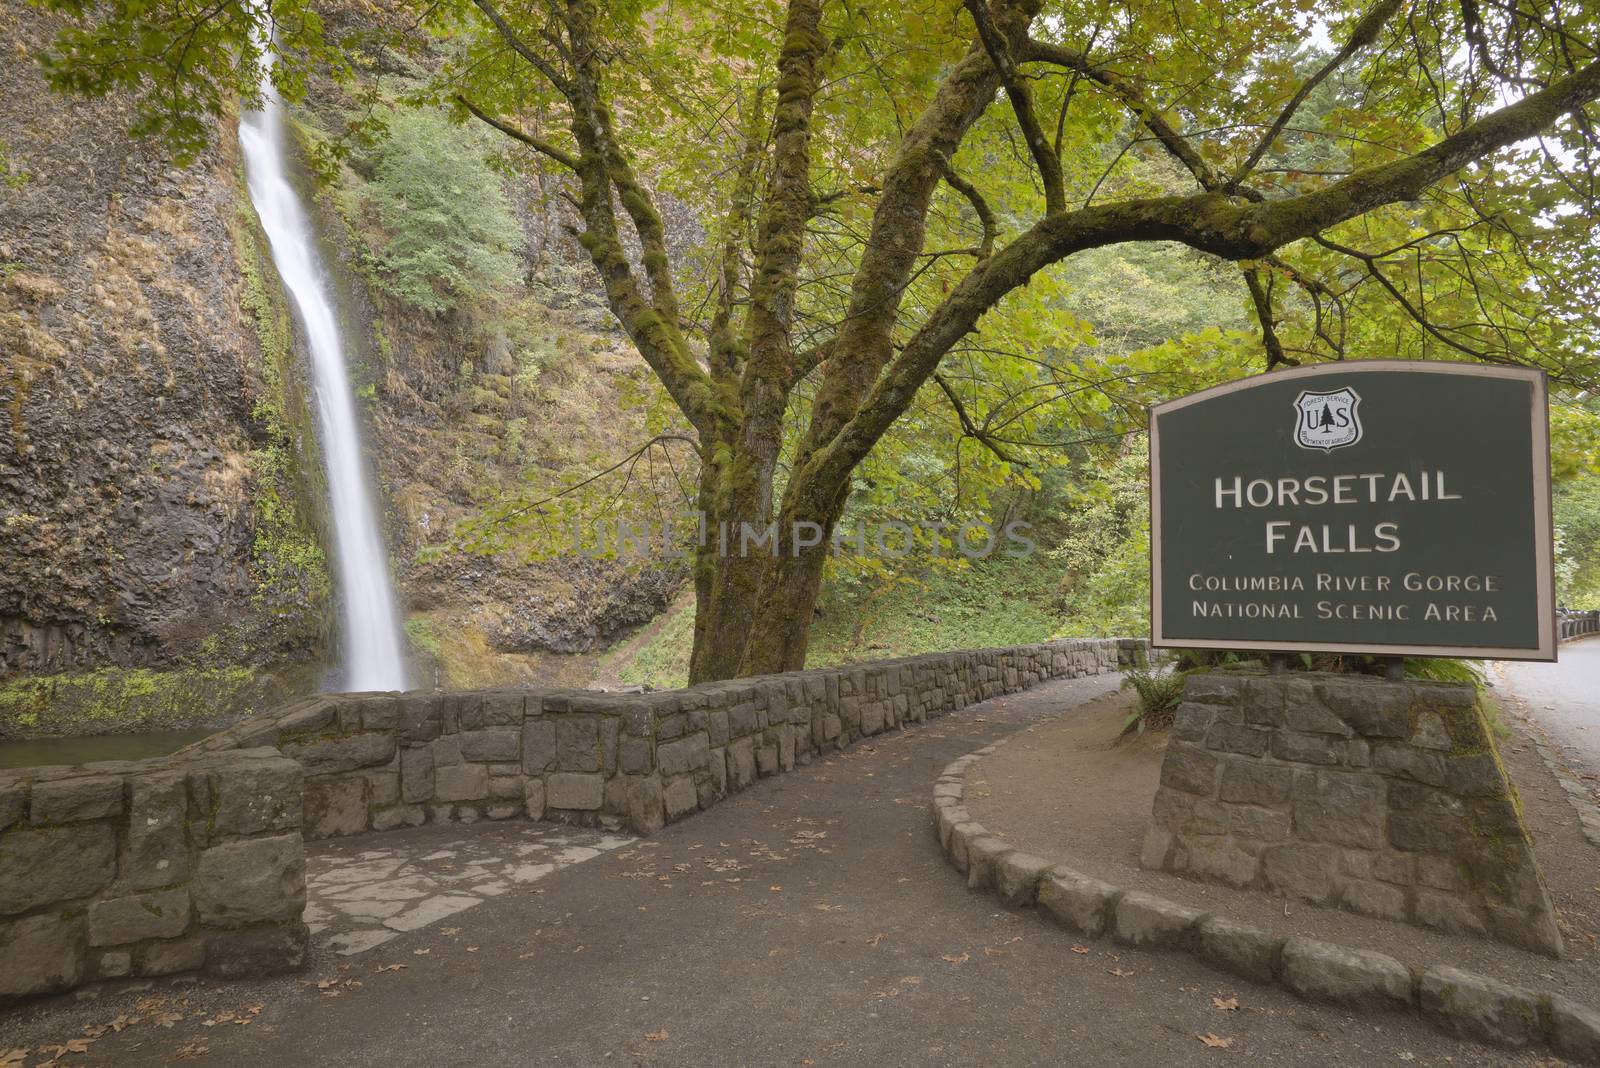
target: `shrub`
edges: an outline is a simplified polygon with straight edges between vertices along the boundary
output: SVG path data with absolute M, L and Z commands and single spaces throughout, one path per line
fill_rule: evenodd
M 1123 734 L 1136 730 L 1165 730 L 1171 726 L 1177 708 L 1181 701 L 1186 676 L 1178 671 L 1145 670 L 1136 668 L 1125 671 L 1121 685 L 1122 689 L 1135 689 L 1139 698 L 1139 705 L 1128 717 L 1124 724 Z
M 470 298 L 503 288 L 516 280 L 524 235 L 503 192 L 499 176 L 487 162 L 482 144 L 472 132 L 450 122 L 442 112 L 424 108 L 391 110 L 382 137 L 354 161 L 372 176 L 357 198 L 378 225 L 382 234 L 369 240 L 369 258 L 379 287 L 421 310 L 442 314 Z

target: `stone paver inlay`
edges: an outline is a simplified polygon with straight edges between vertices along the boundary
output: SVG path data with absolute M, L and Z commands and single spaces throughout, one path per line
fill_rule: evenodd
M 307 851 L 307 902 L 304 917 L 315 942 L 344 955 L 357 954 L 471 908 L 492 897 L 523 890 L 556 871 L 633 843 L 635 838 L 537 823 L 507 823 L 498 825 L 446 828 L 423 839 L 407 835 L 386 846 L 380 837 L 312 844 Z

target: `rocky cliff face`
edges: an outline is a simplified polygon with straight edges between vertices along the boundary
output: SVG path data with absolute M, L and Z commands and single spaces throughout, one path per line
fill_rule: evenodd
M 253 613 L 251 568 L 258 469 L 252 457 L 271 443 L 257 410 L 264 391 L 261 348 L 246 314 L 246 283 L 233 237 L 238 223 L 233 145 L 230 137 L 188 169 L 174 168 L 159 150 L 121 136 L 128 119 L 121 101 L 68 101 L 48 93 L 30 57 L 53 35 L 53 23 L 26 7 L 11 5 L 0 19 L 0 45 L 11 59 L 0 67 L 0 119 L 4 180 L 0 182 L 0 452 L 0 678 L 20 672 L 59 672 L 108 665 L 164 665 L 186 656 Z
M 0 735 L 107 729 L 152 722 L 226 718 L 232 706 L 315 685 L 330 649 L 329 584 L 320 546 L 321 481 L 292 322 L 243 186 L 233 125 L 221 125 L 212 149 L 186 169 L 173 166 L 159 146 L 129 140 L 126 102 L 72 100 L 48 92 L 32 60 L 56 32 L 53 19 L 13 4 L 0 16 L 0 281 Z M 311 179 L 359 350 L 352 373 L 364 403 L 410 635 L 429 682 L 484 685 L 541 678 L 582 685 L 589 667 L 552 665 L 551 654 L 593 653 L 659 611 L 685 579 L 682 563 L 486 557 L 459 550 L 450 538 L 457 523 L 519 487 L 530 469 L 579 480 L 648 436 L 638 396 L 656 387 L 597 299 L 586 262 L 536 188 L 511 190 L 530 239 L 525 281 L 495 306 L 430 316 L 401 305 L 372 286 L 340 196 L 359 176 Z M 681 239 L 698 237 L 684 212 Z

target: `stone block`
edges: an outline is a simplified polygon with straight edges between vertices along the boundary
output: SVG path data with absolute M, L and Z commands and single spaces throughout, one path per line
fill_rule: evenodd
M 1097 939 L 1109 929 L 1117 902 L 1122 893 L 1119 888 L 1069 869 L 1059 867 L 1050 869 L 1038 883 L 1038 906 L 1061 926 Z
M 1293 783 L 1293 772 L 1290 768 L 1267 764 L 1257 760 L 1237 759 L 1224 762 L 1218 796 L 1224 802 L 1268 806 L 1280 805 L 1288 801 Z
M 395 756 L 397 740 L 394 734 L 383 732 L 353 734 L 324 740 L 284 744 L 281 748 L 283 754 L 301 764 L 307 776 L 333 774 L 386 764 Z
M 778 749 L 776 745 L 763 745 L 756 748 L 757 773 L 763 777 L 778 773 Z
M 404 740 L 409 743 L 425 743 L 433 740 L 440 734 L 442 727 L 439 705 L 439 695 L 416 693 L 402 695 L 394 699 L 393 704 L 397 719 L 396 726 Z
M 216 927 L 234 927 L 263 922 L 298 922 L 305 903 L 305 870 L 303 841 L 298 833 L 230 842 L 208 848 L 200 854 L 192 887 L 195 907 L 203 924 Z
M 522 759 L 524 771 L 529 774 L 539 774 L 554 767 L 556 760 L 556 726 L 553 720 L 546 718 L 536 719 L 530 718 L 524 722 L 522 730 Z
M 569 772 L 596 772 L 602 769 L 599 720 L 593 717 L 580 717 L 562 716 L 556 720 L 556 766 L 559 770 Z
M 523 781 L 520 776 L 490 776 L 489 783 L 489 798 L 493 800 L 502 801 L 513 799 L 520 801 L 524 795 Z
M 530 778 L 524 781 L 524 803 L 526 815 L 530 819 L 537 820 L 543 817 L 545 806 L 545 784 L 543 778 Z
M 1372 768 L 1384 774 L 1438 787 L 1446 785 L 1445 759 L 1438 754 L 1418 750 L 1406 743 L 1392 742 L 1381 742 L 1372 748 Z
M 1204 743 L 1207 749 L 1241 754 L 1252 757 L 1260 757 L 1266 753 L 1270 738 L 1274 742 L 1278 736 L 1274 733 L 1254 726 L 1238 725 L 1215 720 L 1207 733 Z
M 1332 896 L 1339 853 L 1334 846 L 1296 843 L 1271 847 L 1263 852 L 1261 860 L 1262 878 L 1269 887 L 1291 896 L 1318 903 L 1328 901 Z
M 1440 812 L 1417 811 L 1392 813 L 1389 820 L 1389 840 L 1395 848 L 1409 852 L 1428 853 L 1452 853 L 1468 836 L 1467 825 L 1462 817 Z
M 1192 744 L 1173 741 L 1169 745 L 1163 761 L 1160 781 L 1163 785 L 1189 793 L 1208 797 L 1214 795 L 1220 762 L 1215 754 Z
M 1412 746 L 1438 752 L 1449 752 L 1452 747 L 1451 737 L 1440 715 L 1432 711 L 1425 711 L 1418 714 L 1410 741 Z
M 986 835 L 970 839 L 967 843 L 967 872 L 969 889 L 985 890 L 994 887 L 999 861 L 1005 854 L 1014 851 L 1014 847 L 1003 839 Z
M 1343 739 L 1324 734 L 1307 734 L 1285 731 L 1273 733 L 1271 740 L 1271 753 L 1277 759 L 1294 763 L 1327 766 L 1336 766 L 1344 762 L 1347 746 Z
M 124 803 L 123 782 L 121 776 L 75 777 L 50 781 L 37 781 L 33 784 L 30 820 L 36 826 L 115 817 L 122 815 Z
M 205 969 L 207 973 L 225 979 L 266 977 L 300 971 L 305 963 L 309 938 L 308 930 L 303 923 L 295 922 L 290 924 L 257 926 L 238 930 L 215 930 L 205 932 Z
M 664 826 L 666 819 L 664 792 L 659 777 L 652 775 L 629 778 L 627 782 L 626 805 L 629 830 L 642 835 L 653 834 Z
M 1273 981 L 1283 938 L 1247 925 L 1216 916 L 1207 916 L 1199 924 L 1197 930 L 1197 952 L 1201 959 L 1216 968 L 1253 981 L 1269 984 Z
M 1341 718 L 1328 709 L 1318 698 L 1313 685 L 1303 680 L 1290 680 L 1284 688 L 1286 697 L 1286 708 L 1282 722 L 1289 730 L 1309 734 L 1324 734 L 1349 738 L 1353 733 L 1352 728 Z
M 1550 1042 L 1559 1054 L 1582 1063 L 1600 1063 L 1600 1012 L 1559 995 L 1551 995 L 1549 999 L 1550 1011 Z
M 1385 954 L 1348 948 L 1301 937 L 1291 937 L 1284 943 L 1281 959 L 1281 979 L 1287 988 L 1306 999 L 1357 1008 L 1378 1009 L 1410 1008 L 1413 988 L 1411 973 L 1400 962 Z
M 189 890 L 180 888 L 94 902 L 88 909 L 88 945 L 95 947 L 114 946 L 146 940 L 172 938 L 183 934 L 189 925 L 191 914 Z
M 1173 868 L 1177 839 L 1176 834 L 1157 826 L 1152 826 L 1147 829 L 1146 835 L 1142 843 L 1139 862 L 1140 866 L 1148 870 L 1169 870 Z
M 488 798 L 488 771 L 486 766 L 474 764 L 458 764 L 435 769 L 434 799 L 440 802 L 457 802 L 481 800 Z
M 1185 839 L 1181 850 L 1182 870 L 1195 875 L 1216 879 L 1230 886 L 1243 887 L 1251 885 L 1255 880 L 1260 869 L 1260 857 L 1242 848 L 1228 835 L 1210 836 L 1193 836 Z
M 188 792 L 184 772 L 136 776 L 130 782 L 129 818 L 126 837 L 127 847 L 122 874 L 123 883 L 128 889 L 141 890 L 170 885 L 187 880 L 190 869 L 190 858 L 184 829 L 187 818 Z
M 1392 884 L 1361 879 L 1352 879 L 1344 882 L 1340 890 L 1341 904 L 1347 909 L 1360 914 L 1391 920 L 1407 920 L 1407 897 L 1404 890 Z
M 426 813 L 421 805 L 403 804 L 373 812 L 371 818 L 372 829 L 379 832 L 397 829 L 403 826 L 422 826 L 426 821 Z
M 1543 1039 L 1538 996 L 1531 991 L 1450 967 L 1436 966 L 1423 971 L 1418 988 L 1422 1015 L 1440 1029 L 1455 1036 L 1506 1047 L 1519 1048 L 1535 1044 Z
M 999 896 L 1005 903 L 1014 907 L 1028 907 L 1035 903 L 1038 885 L 1042 876 L 1051 866 L 1051 862 L 1035 855 L 1015 851 L 1003 855 L 997 862 L 994 881 Z
M 710 784 L 712 796 L 717 797 L 725 796 L 728 791 L 728 785 L 726 751 L 723 747 L 710 750 L 708 758 L 708 769 L 710 773 Z
M 1174 721 L 1170 733 L 1171 739 L 1197 743 L 1202 742 L 1210 728 L 1214 717 L 1214 709 L 1210 706 L 1193 702 L 1186 702 L 1179 705 L 1174 715 Z
M 1463 896 L 1440 890 L 1428 888 L 1417 888 L 1414 915 L 1417 922 L 1430 927 L 1452 932 L 1486 933 L 1488 928 L 1484 917 L 1475 905 Z
M 1276 680 L 1248 680 L 1242 688 L 1240 705 L 1244 722 L 1258 726 L 1277 727 L 1283 723 L 1286 700 L 1285 687 Z
M 96 967 L 97 977 L 106 979 L 126 978 L 132 973 L 132 953 L 125 950 L 112 950 L 100 953 Z
M 134 972 L 141 977 L 155 977 L 199 971 L 205 963 L 205 942 L 202 935 L 196 934 L 186 937 L 148 944 L 138 949 L 135 958 Z
M 402 801 L 411 804 L 432 800 L 434 791 L 434 756 L 430 746 L 406 747 L 401 752 L 400 792 Z
M 83 971 L 83 922 L 81 918 L 67 919 L 55 914 L 41 914 L 6 923 L 0 922 L 0 960 L 5 962 L 0 969 L 0 998 L 28 996 L 68 989 L 80 982 Z
M 1410 732 L 1409 714 L 1410 692 L 1406 685 L 1367 678 L 1321 680 L 1313 687 L 1322 704 L 1348 724 L 1358 736 L 1370 738 L 1406 738 Z
M 653 769 L 653 747 L 649 739 L 626 737 L 621 740 L 619 750 L 619 768 L 626 775 L 642 775 L 650 773 Z
M 752 738 L 746 737 L 732 740 L 726 750 L 727 760 L 728 786 L 732 789 L 741 789 L 754 781 L 756 772 L 754 742 Z
M 1291 829 L 1291 817 L 1288 810 L 1268 808 L 1250 805 L 1224 804 L 1213 802 L 1201 802 L 1196 811 L 1208 805 L 1215 808 L 1228 832 L 1238 838 L 1270 842 L 1283 841 L 1289 837 Z
M 1245 680 L 1242 676 L 1216 673 L 1195 673 L 1185 679 L 1184 700 L 1198 703 L 1227 705 L 1237 703 L 1240 699 Z
M 756 703 L 751 700 L 735 705 L 727 711 L 729 739 L 741 737 L 755 733 L 759 728 Z
M 688 774 L 668 780 L 663 793 L 663 798 L 666 815 L 669 820 L 675 820 L 698 809 L 699 801 L 693 780 Z
M 40 828 L 18 827 L 0 835 L 0 916 L 20 913 L 40 906 L 90 896 L 111 883 L 116 874 L 117 849 L 116 830 L 111 822 L 100 821 L 67 824 Z
M 1363 849 L 1378 849 L 1383 845 L 1385 801 L 1384 785 L 1382 781 L 1366 773 L 1319 772 L 1300 776 L 1295 783 L 1293 802 L 1294 829 L 1297 836 L 1310 841 L 1326 842 Z
M 1459 797 L 1502 799 L 1508 797 L 1506 780 L 1492 755 L 1485 753 L 1443 758 L 1444 776 L 1442 785 Z
M 521 727 L 498 726 L 479 730 L 463 731 L 459 736 L 463 760 L 472 762 L 501 762 L 519 760 L 521 751 Z
M 299 828 L 302 817 L 301 795 L 304 770 L 295 760 L 280 759 L 238 759 L 213 769 L 208 775 L 211 799 L 215 807 L 212 817 L 212 837 L 245 836 L 270 831 L 280 832 Z
M 15 778 L 7 779 L 5 773 L 0 773 L 0 832 L 7 830 L 15 823 L 21 820 L 26 807 L 30 786 L 27 781 Z
M 371 773 L 365 776 L 368 784 L 368 799 L 370 807 L 385 807 L 399 802 L 399 775 L 394 772 Z
M 729 711 L 725 709 L 714 709 L 708 711 L 706 715 L 706 726 L 711 746 L 716 747 L 726 745 L 730 738 L 730 724 Z
M 597 773 L 556 772 L 549 775 L 546 780 L 546 805 L 549 809 L 583 811 L 595 811 L 601 807 L 604 797 L 604 777 Z
M 662 776 L 674 776 L 691 773 L 706 767 L 709 760 L 709 746 L 707 733 L 702 731 L 658 746 L 655 756 Z
M 1113 936 L 1120 943 L 1142 948 L 1187 949 L 1194 945 L 1198 926 L 1207 914 L 1159 897 L 1139 892 L 1129 892 L 1122 895 L 1115 906 Z

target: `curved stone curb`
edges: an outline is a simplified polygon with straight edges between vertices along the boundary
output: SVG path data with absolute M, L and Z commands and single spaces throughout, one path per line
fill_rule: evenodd
M 1553 993 L 1532 990 L 1446 966 L 1411 968 L 1385 954 L 1294 936 L 1282 936 L 1149 894 L 1115 886 L 1011 846 L 974 821 L 964 804 L 964 775 L 970 765 L 998 749 L 999 742 L 963 756 L 946 767 L 933 788 L 933 813 L 940 844 L 954 867 L 967 876 L 969 889 L 990 891 L 1013 908 L 1037 907 L 1057 925 L 1092 939 L 1107 935 L 1119 943 L 1137 948 L 1185 951 L 1213 968 L 1256 982 L 1282 986 L 1305 1000 L 1358 1009 L 1381 1009 L 1418 1013 L 1434 1027 L 1457 1038 L 1514 1048 L 1544 1045 L 1577 1062 L 1600 1065 L 1600 1012 Z

